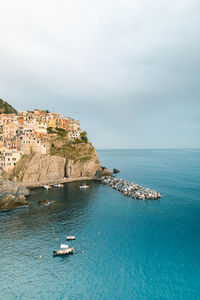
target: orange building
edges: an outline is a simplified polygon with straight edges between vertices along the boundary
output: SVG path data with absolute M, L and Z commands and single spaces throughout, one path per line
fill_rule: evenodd
M 19 118 L 18 116 L 18 123 L 19 125 L 23 125 L 24 123 L 24 117 L 20 116 Z
M 69 126 L 68 125 L 68 119 L 66 118 L 62 118 L 61 121 L 61 128 L 66 129 L 64 130 L 68 130 Z

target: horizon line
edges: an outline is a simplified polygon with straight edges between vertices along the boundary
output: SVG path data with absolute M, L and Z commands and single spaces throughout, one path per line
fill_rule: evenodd
M 96 150 L 200 150 L 200 146 L 199 148 L 195 147 L 196 148 L 96 148 Z

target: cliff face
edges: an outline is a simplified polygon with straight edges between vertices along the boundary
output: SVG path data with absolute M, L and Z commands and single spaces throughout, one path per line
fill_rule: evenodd
M 64 177 L 67 178 L 94 177 L 97 171 L 100 167 L 97 154 L 95 148 L 90 144 L 78 144 L 76 145 L 71 145 L 66 149 L 66 145 L 58 147 L 58 148 L 54 145 L 53 149 L 50 154 L 44 155 L 36 153 L 30 156 L 25 156 L 21 158 L 12 172 L 8 175 L 13 181 L 18 182 L 26 186 L 33 186 L 42 185 L 55 182 L 62 181 Z
M 71 159 L 66 161 L 65 170 L 65 177 L 69 178 L 88 177 L 94 177 L 97 171 L 100 167 L 99 163 L 97 160 L 97 156 L 96 156 L 84 162 L 79 161 L 75 162 L 72 160 Z

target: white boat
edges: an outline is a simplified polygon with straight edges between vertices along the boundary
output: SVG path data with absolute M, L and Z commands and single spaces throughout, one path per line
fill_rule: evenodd
M 61 244 L 60 247 L 61 249 L 65 249 L 69 248 L 69 246 L 65 244 Z
M 81 184 L 80 189 L 88 189 L 90 187 L 86 185 L 82 185 Z
M 58 251 L 53 251 L 54 255 L 61 255 L 72 254 L 74 249 L 72 246 L 71 248 L 56 250 Z
M 48 190 L 52 188 L 52 186 L 48 185 L 44 185 L 43 187 Z
M 76 238 L 76 236 L 67 236 L 66 239 L 69 240 L 75 240 Z
M 62 184 L 55 184 L 52 186 L 61 188 L 65 185 Z

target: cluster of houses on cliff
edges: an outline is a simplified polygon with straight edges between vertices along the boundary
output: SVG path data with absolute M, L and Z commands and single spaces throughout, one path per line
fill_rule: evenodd
M 69 140 L 79 139 L 81 130 L 79 121 L 67 117 L 63 118 L 61 117 L 60 113 L 57 113 L 39 110 L 38 108 L 33 111 L 23 111 L 17 114 L 0 114 L 0 170 L 6 172 L 14 168 L 16 164 L 20 159 L 23 154 L 29 154 L 32 152 L 44 154 L 48 152 L 49 143 L 47 141 L 47 137 L 48 131 L 53 129 L 58 128 L 65 130 Z

